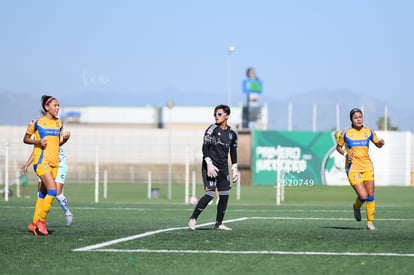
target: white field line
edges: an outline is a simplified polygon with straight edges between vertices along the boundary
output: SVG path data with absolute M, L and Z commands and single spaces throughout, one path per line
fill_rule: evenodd
M 151 231 L 144 233 L 123 238 L 117 239 L 110 241 L 98 244 L 72 250 L 72 251 L 77 252 L 85 251 L 89 251 L 116 244 L 145 237 L 161 233 L 178 230 L 188 229 L 188 227 L 178 227 L 174 228 L 169 228 L 152 231 Z M 238 218 L 240 219 L 226 220 L 226 224 L 227 223 L 249 219 L 247 218 Z M 212 222 L 208 223 L 202 224 L 196 226 L 196 227 L 200 227 L 210 225 L 212 225 L 216 222 Z
M 120 253 L 118 252 L 129 253 L 175 253 L 198 254 L 229 254 L 252 255 L 262 255 L 266 254 L 271 255 L 300 255 L 333 256 L 374 256 L 397 257 L 414 257 L 414 254 L 387 253 L 377 253 L 355 252 L 322 252 L 300 251 L 273 251 L 269 250 L 259 251 L 234 251 L 212 250 L 160 250 L 138 249 L 97 249 L 93 251 L 100 252 L 113 252 Z
M 352 220 L 352 221 L 356 219 L 352 218 L 338 218 L 320 217 L 249 217 L 249 219 L 271 220 L 335 220 L 339 221 Z M 412 220 L 410 219 L 390 218 L 391 219 L 386 218 L 388 219 L 374 219 L 377 221 L 403 221 Z
M 374 256 L 397 257 L 414 257 L 414 254 L 388 253 L 378 253 L 356 252 L 327 252 L 305 251 L 275 251 L 271 250 L 257 251 L 237 251 L 215 250 L 167 250 L 163 249 L 159 250 L 143 249 L 105 249 L 105 247 L 112 245 L 161 233 L 179 230 L 188 230 L 188 227 L 177 227 L 173 228 L 169 228 L 146 232 L 144 233 L 114 240 L 102 243 L 71 250 L 74 252 L 88 252 L 92 251 L 97 252 L 131 253 L 168 253 L 205 254 L 224 254 L 257 255 L 262 255 L 266 254 L 273 255 L 294 255 L 339 256 Z M 307 218 L 285 217 L 244 217 L 237 219 L 227 220 L 224 222 L 228 223 L 247 220 L 249 219 L 262 220 L 354 220 L 349 218 Z M 202 227 L 215 224 L 213 221 L 208 223 L 200 224 L 195 227 Z M 397 221 L 406 220 L 411 220 L 409 219 L 380 219 L 383 220 Z

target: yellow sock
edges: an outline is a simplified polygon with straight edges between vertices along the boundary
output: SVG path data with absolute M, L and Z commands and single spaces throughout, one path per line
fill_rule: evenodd
M 46 220 L 48 214 L 52 206 L 53 201 L 55 200 L 56 196 L 52 196 L 47 194 L 45 198 L 43 200 L 42 207 L 39 215 L 39 219 L 44 221 L 45 220 Z
M 366 204 L 366 209 L 367 219 L 368 223 L 372 223 L 374 221 L 375 207 L 375 202 L 374 200 L 372 201 L 367 201 Z
M 360 209 L 364 203 L 364 202 L 359 200 L 359 198 L 356 198 L 355 204 L 355 208 Z
M 35 206 L 33 218 L 33 222 L 36 223 L 39 218 L 44 199 L 39 197 L 38 196 Z

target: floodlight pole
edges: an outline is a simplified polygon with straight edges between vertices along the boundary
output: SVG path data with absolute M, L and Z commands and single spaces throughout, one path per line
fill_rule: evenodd
M 232 96 L 232 89 L 231 84 L 232 78 L 231 61 L 231 57 L 232 53 L 236 50 L 235 46 L 230 46 L 228 47 L 227 58 L 227 103 L 230 107 L 231 106 Z

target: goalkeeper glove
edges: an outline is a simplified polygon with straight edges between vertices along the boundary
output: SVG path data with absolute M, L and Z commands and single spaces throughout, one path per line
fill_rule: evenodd
M 239 179 L 239 174 L 238 167 L 237 163 L 236 163 L 232 165 L 232 182 L 234 183 L 238 181 Z
M 217 175 L 217 173 L 219 170 L 212 162 L 211 158 L 207 157 L 206 156 L 205 161 L 207 165 L 207 173 L 208 177 L 210 177 L 215 178 Z

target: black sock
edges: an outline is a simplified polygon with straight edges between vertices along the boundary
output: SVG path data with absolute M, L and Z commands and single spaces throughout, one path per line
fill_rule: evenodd
M 198 217 L 201 213 L 206 207 L 208 204 L 213 198 L 213 197 L 206 195 L 204 195 L 199 201 L 196 206 L 190 219 L 197 219 Z
M 220 195 L 219 200 L 217 207 L 216 224 L 216 226 L 222 224 L 226 210 L 228 202 L 229 195 Z

